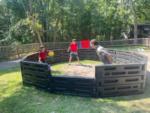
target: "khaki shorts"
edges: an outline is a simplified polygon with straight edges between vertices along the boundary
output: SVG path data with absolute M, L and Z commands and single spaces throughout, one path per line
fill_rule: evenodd
M 101 59 L 104 64 L 111 64 L 108 58 L 108 56 L 111 56 L 111 54 L 106 51 L 107 52 L 102 52 L 100 55 Z

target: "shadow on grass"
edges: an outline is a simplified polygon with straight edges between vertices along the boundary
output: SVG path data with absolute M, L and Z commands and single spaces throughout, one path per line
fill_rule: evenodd
M 53 70 L 51 71 L 52 75 L 53 76 L 57 76 L 64 73 L 60 72 L 62 71 Z
M 127 113 L 127 109 L 123 107 L 116 104 L 115 102 L 111 101 L 98 101 L 94 99 L 90 98 L 85 98 L 72 96 L 56 95 L 51 94 L 43 92 L 44 91 L 37 90 L 32 87 L 22 87 L 21 89 L 17 91 L 11 96 L 5 99 L 1 102 L 0 103 L 0 112 L 3 113 L 97 113 L 102 111 L 102 113 L 109 113 L 110 109 L 112 112 L 110 113 L 116 113 L 118 109 L 119 110 L 123 113 Z
M 93 98 L 87 98 L 74 96 L 62 95 L 50 94 L 50 93 L 35 89 L 34 87 L 30 87 L 22 86 L 22 83 L 20 82 L 19 81 L 17 85 L 21 87 L 22 88 L 16 89 L 16 90 L 13 94 L 8 97 L 3 99 L 0 103 L 0 113 L 149 113 L 149 107 L 146 102 L 144 105 L 142 99 L 149 99 L 150 97 L 150 87 L 149 89 L 150 83 L 150 72 L 147 72 L 147 76 L 146 89 L 144 93 L 144 94 L 128 96 L 115 97 L 107 98 L 101 98 L 97 99 Z M 20 70 L 17 67 L 16 70 L 7 70 L 7 72 L 4 71 L 3 74 L 15 72 Z M 134 100 L 138 101 L 138 105 L 133 102 Z M 128 105 L 128 104 L 132 104 L 133 105 Z M 119 103 L 122 102 L 121 104 Z
M 17 67 L 14 67 L 6 69 L 1 70 L 0 68 L 0 76 L 2 76 L 2 75 L 11 73 L 15 72 L 19 72 L 20 71 L 20 67 L 19 66 L 15 66 Z
M 0 103 L 0 112 L 3 113 L 118 113 L 129 113 L 133 112 L 142 113 L 148 113 L 147 110 L 138 108 L 133 108 L 129 109 L 129 107 L 123 106 L 118 103 L 119 101 L 112 99 L 107 98 L 101 99 L 86 98 L 73 96 L 59 95 L 49 94 L 48 92 L 44 92 L 39 90 L 37 90 L 33 87 L 22 87 L 21 89 L 17 90 L 14 94 L 7 98 L 6 98 L 1 102 Z

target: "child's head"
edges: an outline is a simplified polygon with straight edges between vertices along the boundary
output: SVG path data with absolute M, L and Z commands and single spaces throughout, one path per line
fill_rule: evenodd
M 41 51 L 45 51 L 45 47 L 43 46 L 41 46 L 40 49 Z
M 76 39 L 72 39 L 72 42 L 76 42 Z
M 93 38 L 90 42 L 90 45 L 92 48 L 96 48 L 98 46 L 98 42 L 94 39 Z

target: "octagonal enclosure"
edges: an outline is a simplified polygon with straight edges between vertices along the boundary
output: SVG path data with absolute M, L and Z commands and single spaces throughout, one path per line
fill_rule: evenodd
M 145 56 L 132 52 L 109 50 L 113 57 L 113 64 L 100 65 L 96 65 L 95 68 L 95 77 L 93 78 L 83 77 L 77 76 L 79 77 L 73 76 L 74 77 L 66 76 L 54 76 L 51 74 L 51 70 L 49 69 L 49 65 L 45 63 L 39 63 L 38 60 L 38 53 L 31 54 L 24 58 L 21 62 L 21 69 L 23 81 L 24 86 L 25 85 L 34 86 L 43 90 L 53 93 L 66 94 L 83 96 L 98 97 L 105 97 L 116 96 L 127 95 L 143 93 L 144 92 L 146 77 L 146 73 L 147 59 Z M 52 64 L 50 65 L 57 64 L 55 63 L 67 62 L 69 57 L 69 53 L 65 50 L 63 49 L 56 49 L 58 50 L 54 50 L 55 55 L 53 59 L 50 63 Z M 81 49 L 80 48 L 79 53 L 80 60 L 99 60 L 94 49 Z

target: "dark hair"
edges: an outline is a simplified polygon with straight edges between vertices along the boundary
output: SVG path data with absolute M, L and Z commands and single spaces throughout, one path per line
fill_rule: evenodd
M 96 46 L 100 44 L 96 41 L 95 41 L 92 43 Z
M 76 39 L 72 39 L 72 41 L 76 41 Z
M 40 46 L 41 49 L 46 48 L 44 46 Z

